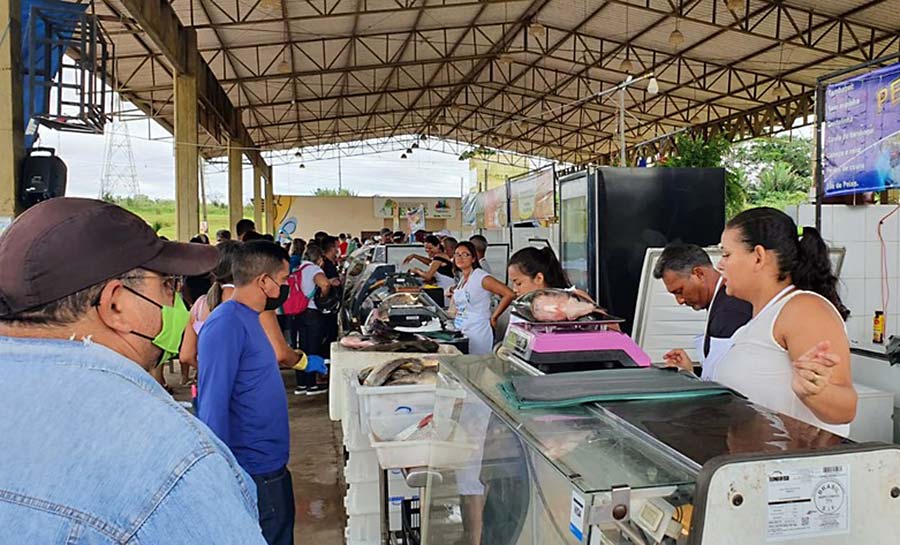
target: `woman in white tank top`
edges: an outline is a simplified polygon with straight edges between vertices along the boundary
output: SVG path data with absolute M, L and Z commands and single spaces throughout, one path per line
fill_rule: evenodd
M 728 294 L 747 301 L 753 305 L 753 318 L 733 335 L 733 345 L 718 366 L 713 379 L 740 392 L 751 401 L 773 410 L 845 436 L 855 415 L 857 398 L 851 379 L 849 345 L 843 321 L 848 313 L 838 296 L 826 245 L 815 229 L 805 227 L 803 237 L 798 239 L 796 226 L 790 216 L 771 208 L 758 208 L 743 212 L 729 222 L 722 236 L 723 255 L 718 267 L 722 273 Z

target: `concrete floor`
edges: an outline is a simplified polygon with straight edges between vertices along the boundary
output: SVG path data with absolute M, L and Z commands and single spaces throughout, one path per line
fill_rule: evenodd
M 294 381 L 293 371 L 283 371 L 283 375 L 287 394 L 291 433 L 291 455 L 289 466 L 293 480 L 296 506 L 295 543 L 306 545 L 342 545 L 344 541 L 344 532 L 346 517 L 343 503 L 346 486 L 343 477 L 343 449 L 340 423 L 331 421 L 328 416 L 328 393 L 315 396 L 293 396 Z M 180 376 L 167 369 L 166 374 L 167 383 L 173 386 L 175 398 L 180 401 L 190 401 L 190 388 L 180 386 Z

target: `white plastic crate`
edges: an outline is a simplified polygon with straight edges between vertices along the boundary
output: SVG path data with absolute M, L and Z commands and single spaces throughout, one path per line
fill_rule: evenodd
M 375 451 L 370 447 L 368 451 L 351 452 L 344 470 L 345 481 L 348 483 L 357 482 L 369 482 L 378 480 L 378 472 L 380 469 Z
M 348 518 L 345 536 L 348 542 L 361 541 L 379 543 L 381 536 L 381 518 L 379 514 L 364 515 L 352 516 Z
M 396 441 L 378 442 L 374 436 L 370 436 L 372 445 L 375 449 L 380 466 L 385 469 L 396 469 L 416 467 L 449 468 L 463 467 L 477 450 L 477 446 L 467 441 L 464 434 L 457 430 L 452 441 L 425 440 L 419 441 Z
M 373 514 L 377 515 L 381 513 L 381 497 L 379 491 L 379 485 L 377 481 L 373 483 L 358 483 L 349 485 L 344 502 L 347 513 L 350 517 Z
M 356 389 L 360 408 L 359 417 L 362 433 L 373 435 L 377 441 L 390 441 L 401 432 L 416 424 L 430 414 L 434 415 L 433 423 L 436 433 L 436 439 L 443 440 L 449 436 L 458 417 L 458 407 L 466 396 L 466 392 L 462 388 L 430 385 L 402 385 L 375 387 L 359 385 Z

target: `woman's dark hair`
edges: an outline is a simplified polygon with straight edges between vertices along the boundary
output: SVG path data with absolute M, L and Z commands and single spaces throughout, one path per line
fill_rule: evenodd
M 307 245 L 306 241 L 300 238 L 296 238 L 292 240 L 291 251 L 289 252 L 293 255 L 303 256 Z
M 790 276 L 792 282 L 799 289 L 812 291 L 821 295 L 831 302 L 846 321 L 850 313 L 841 301 L 837 288 L 838 279 L 833 273 L 828 248 L 817 229 L 804 226 L 802 236 L 798 238 L 798 230 L 796 224 L 787 214 L 774 208 L 760 207 L 742 212 L 729 221 L 726 228 L 740 230 L 742 242 L 750 249 L 759 246 L 777 253 L 780 281 Z
M 457 249 L 462 248 L 466 248 L 472 256 L 473 262 L 473 269 L 477 269 L 481 267 L 479 261 L 477 253 L 475 247 L 471 242 L 468 241 L 458 242 Z M 454 265 L 455 268 L 455 262 Z
M 222 301 L 223 284 L 229 284 L 233 282 L 233 275 L 232 268 L 234 256 L 242 244 L 232 240 L 227 240 L 216 245 L 219 254 L 216 266 L 212 272 L 213 282 L 207 293 L 207 307 L 211 311 L 217 307 Z
M 424 238 L 424 243 L 430 244 L 435 247 L 439 248 L 443 248 L 440 240 L 437 236 L 433 235 L 429 235 Z
M 571 287 L 571 283 L 552 249 L 548 246 L 541 249 L 533 247 L 526 247 L 514 253 L 509 262 L 508 266 L 514 266 L 529 277 L 533 278 L 539 273 L 543 274 L 544 280 L 547 287 L 564 289 Z
M 324 259 L 324 252 L 322 248 L 318 245 L 313 243 L 309 243 L 306 248 L 304 256 L 305 260 L 316 264 L 319 260 Z

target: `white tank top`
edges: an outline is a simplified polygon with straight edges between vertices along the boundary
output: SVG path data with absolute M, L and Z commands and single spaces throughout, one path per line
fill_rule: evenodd
M 738 391 L 754 403 L 845 437 L 849 435 L 849 424 L 839 425 L 827 424 L 818 419 L 792 390 L 793 367 L 789 352 L 776 342 L 773 331 L 775 323 L 781 311 L 790 300 L 801 293 L 814 295 L 826 301 L 840 319 L 840 314 L 830 301 L 818 294 L 810 291 L 795 290 L 778 300 L 770 303 L 755 317 L 744 326 L 736 331 L 732 338 L 733 345 L 716 368 L 713 380 Z

